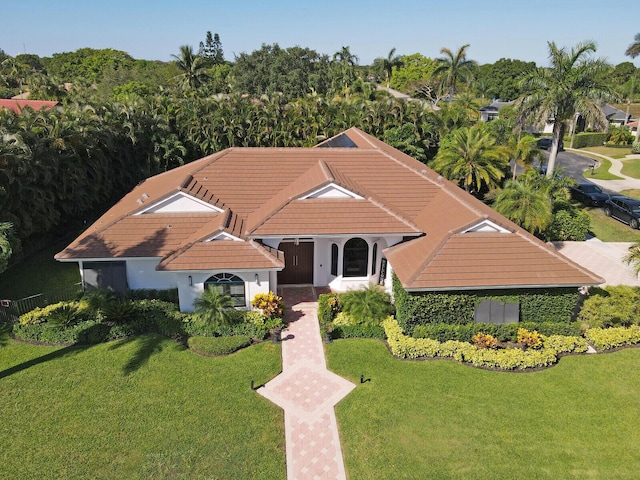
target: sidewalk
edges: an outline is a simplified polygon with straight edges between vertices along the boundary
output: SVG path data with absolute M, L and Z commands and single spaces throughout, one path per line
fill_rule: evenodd
M 313 287 L 305 287 L 303 291 L 296 289 L 285 291 L 285 304 L 290 305 L 285 314 L 285 320 L 290 323 L 282 335 L 283 372 L 256 391 L 285 410 L 285 428 L 287 475 L 288 480 L 325 479 L 346 479 L 334 407 L 343 398 L 353 389 L 355 385 L 327 370 L 317 317 L 317 302 Z
M 608 173 L 622 178 L 619 180 L 604 180 L 589 178 L 589 181 L 598 185 L 603 188 L 617 192 L 621 192 L 625 190 L 636 189 L 640 189 L 640 179 L 636 179 L 625 175 L 621 172 L 624 160 L 636 159 L 640 159 L 640 155 L 636 154 L 627 155 L 624 159 L 616 159 L 603 155 L 590 152 L 590 154 L 611 161 L 611 166 Z M 577 154 L 584 153 L 579 150 L 568 148 L 566 150 Z

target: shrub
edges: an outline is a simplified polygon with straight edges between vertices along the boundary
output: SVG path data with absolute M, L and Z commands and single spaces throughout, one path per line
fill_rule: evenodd
M 592 146 L 600 146 L 604 144 L 607 140 L 609 133 L 579 133 L 575 135 L 574 134 L 573 147 L 577 149 Z
M 547 348 L 552 349 L 558 353 L 569 353 L 576 352 L 580 353 L 588 351 L 588 344 L 584 337 L 574 336 L 551 335 L 544 340 L 544 347 Z
M 632 143 L 635 138 L 628 127 L 620 125 L 610 125 L 608 130 L 609 136 L 607 142 L 616 145 L 628 145 Z
M 634 141 L 632 145 L 632 153 L 635 154 L 640 154 L 640 141 Z
M 599 327 L 622 326 L 627 326 L 640 322 L 640 290 L 636 287 L 624 286 L 609 286 L 602 289 L 594 289 L 591 294 L 584 302 L 579 314 L 579 319 L 588 327 L 594 328 Z
M 169 302 L 177 305 L 179 302 L 179 296 L 177 287 L 172 289 L 140 289 L 130 290 L 125 294 L 126 298 L 133 300 L 157 300 L 165 302 Z
M 222 293 L 214 288 L 205 288 L 201 296 L 194 301 L 195 312 L 193 315 L 195 323 L 200 323 L 203 329 L 212 328 L 224 325 L 228 326 L 233 324 L 237 318 L 234 314 L 233 301 L 230 295 L 226 293 Z
M 19 321 L 20 325 L 33 325 L 42 324 L 48 321 L 52 313 L 61 308 L 69 304 L 69 302 L 61 302 L 53 304 L 43 307 L 37 307 L 31 311 L 24 314 L 20 316 Z
M 541 334 L 536 331 L 530 331 L 523 328 L 519 328 L 517 334 L 517 342 L 526 345 L 528 348 L 537 349 L 541 348 L 543 345 L 544 338 Z
M 349 314 L 345 312 L 339 312 L 335 317 L 333 321 L 334 326 L 352 326 L 358 324 L 355 318 Z
M 104 305 L 101 309 L 105 317 L 106 321 L 116 324 L 123 324 L 132 322 L 137 316 L 136 308 L 132 302 L 127 300 L 117 300 L 115 301 L 111 301 Z
M 472 336 L 481 331 L 494 337 L 499 341 L 504 342 L 510 341 L 517 342 L 517 332 L 519 328 L 525 328 L 531 330 L 535 330 L 544 335 L 563 335 L 574 336 L 580 334 L 580 324 L 577 322 L 568 323 L 546 322 L 537 323 L 529 322 L 519 322 L 521 323 L 501 324 L 493 324 L 471 323 L 463 325 L 450 325 L 446 324 L 424 325 L 419 325 L 414 328 L 412 336 L 416 338 L 431 338 L 443 342 L 450 340 L 456 340 L 466 342 L 472 342 Z
M 342 311 L 355 318 L 358 323 L 362 323 L 379 324 L 384 318 L 393 313 L 394 310 L 392 305 L 390 296 L 380 285 L 371 284 L 360 289 L 348 291 L 340 295 L 340 302 L 342 306 Z
M 210 355 L 214 356 L 221 355 L 226 355 L 234 352 L 251 344 L 251 339 L 247 336 L 240 335 L 238 336 L 216 337 L 201 337 L 197 336 L 188 338 L 188 347 L 197 353 L 204 355 Z
M 544 235 L 548 241 L 584 241 L 590 229 L 590 216 L 584 211 L 578 208 L 574 208 L 569 210 L 565 209 L 557 211 L 554 215 L 553 221 L 546 231 Z
M 333 321 L 337 314 L 341 312 L 342 308 L 339 295 L 335 293 L 330 293 L 326 294 L 320 294 L 318 297 L 318 318 L 321 323 L 327 323 Z
M 605 350 L 622 346 L 640 343 L 640 327 L 636 325 L 627 328 L 623 327 L 604 328 L 593 328 L 586 331 L 585 336 L 590 344 L 594 346 L 598 350 Z
M 472 342 L 476 347 L 481 348 L 490 348 L 494 349 L 498 347 L 498 342 L 496 338 L 490 335 L 480 332 L 475 334 L 472 338 Z
M 336 325 L 332 332 L 332 338 L 372 338 L 385 339 L 385 332 L 383 327 L 378 325 L 342 325 L 338 326 Z
M 282 301 L 282 297 L 275 295 L 271 290 L 268 294 L 262 293 L 256 294 L 251 302 L 251 305 L 261 311 L 262 315 L 266 318 L 281 318 L 284 310 L 284 304 Z
M 52 328 L 45 324 L 20 324 L 14 325 L 13 334 L 20 339 L 51 344 L 96 343 L 106 341 L 110 327 L 104 324 L 100 324 L 94 320 L 88 320 L 65 328 Z

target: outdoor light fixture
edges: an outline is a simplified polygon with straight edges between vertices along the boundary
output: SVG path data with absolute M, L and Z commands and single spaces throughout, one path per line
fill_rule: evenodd
M 260 285 L 259 275 L 257 272 L 255 275 L 255 281 L 257 285 Z
M 192 286 L 193 284 L 192 276 L 190 274 L 188 277 L 188 282 L 189 286 Z

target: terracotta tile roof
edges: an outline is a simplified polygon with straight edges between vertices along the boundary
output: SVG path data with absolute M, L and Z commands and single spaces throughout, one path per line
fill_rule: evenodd
M 214 240 L 206 242 L 198 242 L 179 252 L 162 260 L 156 270 L 175 271 L 195 270 L 244 269 L 284 269 L 283 253 L 275 249 L 259 244 L 254 241 Z
M 231 148 L 146 180 L 136 187 L 56 258 L 63 259 L 134 255 L 165 257 L 159 268 L 169 270 L 228 268 L 283 268 L 280 254 L 250 240 L 266 236 L 387 234 L 418 237 L 387 249 L 384 253 L 403 284 L 410 289 L 474 288 L 506 286 L 579 285 L 597 285 L 603 280 L 551 250 L 546 245 L 421 163 L 357 129 L 353 128 L 313 148 Z M 134 215 L 160 202 L 169 202 L 178 191 L 225 212 L 180 214 L 180 220 L 169 220 L 158 213 Z M 362 198 L 302 198 L 331 184 L 335 185 Z M 488 222 L 509 233 L 462 232 L 483 222 Z M 239 240 L 209 240 L 223 232 Z
M 295 200 L 287 204 L 257 227 L 250 232 L 253 237 L 276 236 L 317 235 L 370 234 L 390 234 L 415 235 L 420 234 L 420 230 L 414 225 L 391 214 L 369 200 L 329 198 L 316 198 L 312 199 Z
M 16 113 L 20 114 L 24 108 L 29 107 L 36 111 L 43 109 L 49 110 L 58 105 L 58 101 L 43 101 L 39 100 L 17 99 L 0 99 L 0 109 L 6 108 Z

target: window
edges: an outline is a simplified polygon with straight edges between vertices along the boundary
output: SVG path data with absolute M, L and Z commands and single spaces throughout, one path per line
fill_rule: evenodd
M 360 238 L 352 238 L 346 242 L 344 247 L 343 270 L 343 277 L 362 277 L 367 276 L 368 256 L 368 245 L 366 241 Z
M 331 249 L 331 275 L 336 276 L 338 275 L 338 254 L 339 252 L 338 247 L 336 244 L 332 244 Z
M 374 243 L 372 251 L 372 260 L 371 271 L 371 275 L 375 275 L 376 271 L 377 261 L 377 256 L 378 244 Z
M 205 288 L 213 288 L 224 294 L 229 294 L 233 301 L 236 307 L 246 307 L 245 286 L 244 281 L 238 276 L 228 273 L 221 273 L 212 276 L 204 282 Z

